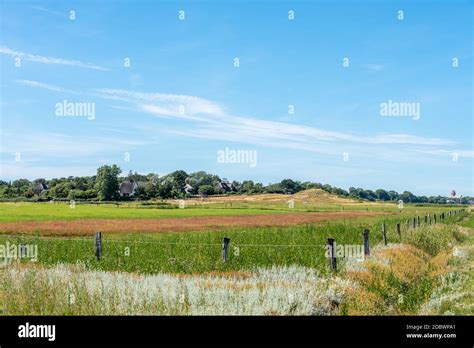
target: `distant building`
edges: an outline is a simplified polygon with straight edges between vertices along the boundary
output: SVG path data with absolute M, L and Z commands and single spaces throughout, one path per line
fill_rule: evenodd
M 192 193 L 194 189 L 190 184 L 186 183 L 186 184 L 184 188 L 185 193 L 189 194 L 193 194 Z
M 137 189 L 144 186 L 145 182 L 140 181 L 136 182 L 132 181 L 125 181 L 127 182 L 123 182 L 120 184 L 119 193 L 121 197 L 133 197 L 136 193 Z
M 35 185 L 34 185 L 32 189 L 32 190 L 35 195 L 39 195 L 44 191 L 48 189 L 48 188 L 47 184 L 43 183 L 39 183 Z
M 219 189 L 223 190 L 224 192 L 228 192 L 232 191 L 232 187 L 230 183 L 226 181 L 221 181 L 216 184 L 216 188 Z
M 242 186 L 237 183 L 232 182 L 231 187 L 232 190 L 236 192 L 240 191 L 241 187 Z

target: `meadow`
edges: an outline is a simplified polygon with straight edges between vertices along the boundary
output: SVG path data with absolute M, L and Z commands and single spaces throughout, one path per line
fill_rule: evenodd
M 248 202 L 244 201 L 202 202 L 184 200 L 184 208 L 180 208 L 178 199 L 166 202 L 145 202 L 95 203 L 75 202 L 74 206 L 67 202 L 0 202 L 0 222 L 60 220 L 109 219 L 147 219 L 211 216 L 229 216 L 274 214 L 308 212 L 327 212 L 356 211 L 404 213 L 425 213 L 449 210 L 451 206 L 429 205 L 406 205 L 401 209 L 394 203 L 361 203 L 329 204 L 314 202 L 296 202 L 291 209 L 286 201 L 291 199 L 291 195 L 277 201 L 268 202 L 262 201 Z
M 0 222 L 33 221 L 56 220 L 101 219 L 138 219 L 151 218 L 156 219 L 160 218 L 173 217 L 220 216 L 250 215 L 259 214 L 270 214 L 288 212 L 283 209 L 266 209 L 261 207 L 249 208 L 226 207 L 188 206 L 181 210 L 177 204 L 161 205 L 146 205 L 133 203 L 101 204 L 85 204 L 77 203 L 73 206 L 68 202 L 44 203 L 16 202 L 10 203 L 0 203 Z
M 471 313 L 472 305 L 471 287 L 472 279 L 464 258 L 465 251 L 455 253 L 453 248 L 471 247 L 473 217 L 463 207 L 405 205 L 401 210 L 396 204 L 367 204 L 355 207 L 354 211 L 376 211 L 385 215 L 343 218 L 336 220 L 286 226 L 247 227 L 243 226 L 196 232 L 142 233 L 102 233 L 102 257 L 96 258 L 94 233 L 83 235 L 46 236 L 39 233 L 0 233 L 0 245 L 35 245 L 38 249 L 38 260 L 33 262 L 27 258 L 0 261 L 2 278 L 0 289 L 0 311 L 6 314 L 58 314 L 62 315 L 93 314 L 129 314 L 192 315 L 199 314 L 302 315 L 341 315 L 445 313 L 460 311 Z M 158 221 L 174 213 L 183 218 L 209 214 L 246 214 L 267 216 L 274 213 L 288 213 L 288 208 L 273 209 L 260 202 L 245 203 L 253 208 L 240 206 L 235 201 L 231 209 L 224 204 L 187 207 L 183 209 L 135 204 L 109 205 L 77 205 L 72 210 L 67 204 L 33 203 L 0 203 L 1 223 L 26 222 L 30 219 L 59 220 L 71 221 L 90 218 L 91 213 L 112 220 L 125 221 L 132 218 L 139 225 L 142 218 L 158 217 Z M 337 271 L 330 269 L 326 246 L 327 238 L 333 238 L 339 246 L 362 246 L 364 229 L 369 229 L 370 258 L 360 255 L 337 258 Z M 314 213 L 317 204 L 308 204 L 292 211 L 296 214 Z M 228 258 L 224 263 L 222 256 L 223 237 L 230 238 Z M 439 213 L 458 210 L 440 222 Z M 351 204 L 336 207 L 339 211 L 351 212 Z M 382 233 L 384 223 L 388 244 L 384 245 Z M 420 215 L 420 225 L 413 226 L 413 218 Z M 453 273 L 450 267 L 457 262 L 459 270 Z M 425 223 L 423 217 L 429 214 L 433 221 Z M 327 204 L 327 215 L 336 208 Z M 465 305 L 456 308 L 457 299 Z M 435 225 L 433 217 L 434 212 L 438 218 Z M 396 224 L 400 224 L 400 236 Z
M 421 216 L 421 225 L 424 225 L 423 215 L 433 211 L 431 207 L 424 207 L 425 213 L 418 207 L 414 207 L 400 214 L 352 219 L 344 219 L 313 224 L 296 225 L 285 227 L 252 227 L 244 228 L 237 226 L 224 230 L 180 233 L 124 233 L 102 234 L 103 252 L 101 259 L 97 260 L 94 253 L 95 238 L 92 232 L 89 236 L 75 237 L 48 237 L 37 234 L 0 235 L 0 242 L 9 242 L 13 244 L 34 244 L 38 246 L 40 264 L 54 265 L 59 262 L 70 263 L 82 263 L 89 269 L 143 273 L 149 274 L 163 272 L 192 274 L 197 273 L 251 270 L 257 267 L 286 266 L 296 265 L 315 268 L 323 272 L 327 272 L 326 243 L 328 238 L 334 238 L 338 245 L 363 245 L 363 230 L 369 228 L 369 241 L 371 246 L 382 242 L 382 224 L 386 225 L 387 242 L 396 243 L 406 240 L 413 229 L 413 217 L 415 212 Z M 221 262 L 222 242 L 224 237 L 230 238 L 229 257 L 227 262 Z M 397 222 L 401 227 L 401 241 L 396 229 Z M 451 219 L 446 219 L 446 223 L 455 219 L 454 215 Z M 441 210 L 437 210 L 438 216 Z

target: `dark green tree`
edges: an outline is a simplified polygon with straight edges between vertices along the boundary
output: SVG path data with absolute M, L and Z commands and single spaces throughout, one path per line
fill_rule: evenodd
M 96 185 L 97 195 L 100 200 L 113 200 L 118 199 L 118 191 L 119 189 L 118 176 L 121 172 L 121 170 L 118 166 L 114 165 L 111 166 L 105 165 L 97 169 Z

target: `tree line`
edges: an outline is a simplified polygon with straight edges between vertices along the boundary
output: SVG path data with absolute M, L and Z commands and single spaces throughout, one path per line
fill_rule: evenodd
M 302 182 L 290 179 L 285 179 L 278 183 L 266 185 L 251 180 L 239 181 L 229 181 L 216 175 L 201 171 L 190 173 L 180 170 L 161 176 L 152 172 L 146 175 L 130 172 L 126 175 L 122 175 L 121 169 L 115 165 L 98 167 L 96 175 L 90 176 L 59 178 L 48 180 L 41 178 L 30 181 L 26 179 L 20 179 L 9 182 L 0 180 L 0 199 L 24 199 L 44 201 L 51 200 L 79 200 L 110 201 L 136 199 L 144 200 L 153 199 L 185 198 L 195 196 L 209 196 L 223 194 L 251 194 L 270 193 L 293 194 L 308 189 L 321 189 L 327 192 L 338 196 L 368 201 L 402 201 L 406 203 L 426 203 L 445 204 L 450 199 L 445 196 L 418 196 L 408 191 L 401 193 L 391 190 L 378 189 L 374 191 L 351 187 L 347 190 L 327 184 L 323 184 L 316 182 Z M 123 195 L 120 190 L 124 182 L 133 184 L 133 195 Z M 466 204 L 472 201 L 473 197 L 462 197 L 455 202 Z

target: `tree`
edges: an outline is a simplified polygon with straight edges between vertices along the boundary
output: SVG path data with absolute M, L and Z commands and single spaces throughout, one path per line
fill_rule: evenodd
M 141 200 L 144 200 L 153 198 L 157 196 L 157 187 L 155 183 L 151 181 L 146 181 L 136 189 L 135 194 L 136 197 Z
M 12 186 L 12 191 L 18 196 L 25 196 L 25 194 L 30 188 L 31 184 L 29 180 L 25 179 L 19 179 L 14 181 L 13 182 L 11 186 Z
M 221 180 L 219 176 L 206 173 L 205 171 L 197 171 L 199 172 L 191 173 L 186 179 L 186 183 L 192 186 L 193 188 L 192 193 L 199 193 L 199 187 L 205 185 L 209 185 L 215 187 Z
M 266 186 L 265 191 L 269 193 L 285 193 L 284 189 L 281 187 L 280 183 L 275 183 L 277 184 L 270 184 Z
M 169 179 L 168 181 L 166 178 L 167 177 L 163 178 L 162 179 L 157 188 L 157 194 L 163 199 L 172 198 L 172 194 L 173 186 Z
M 253 181 L 251 180 L 245 180 L 244 182 L 243 180 L 241 191 L 243 193 L 247 193 L 247 194 L 255 192 L 254 191 L 254 186 L 255 186 Z
M 381 189 L 377 189 L 375 192 L 378 199 L 383 201 L 387 201 L 390 200 L 390 196 L 385 190 Z
M 326 184 L 322 186 L 322 189 L 327 192 L 330 193 L 331 193 L 332 189 L 332 186 L 328 184 Z
M 35 179 L 32 183 L 33 185 L 42 184 L 47 184 L 47 183 L 46 179 L 42 178 L 37 178 L 39 179 Z
M 332 187 L 331 193 L 336 195 L 343 196 L 347 196 L 350 194 L 347 191 L 341 188 L 336 187 Z
M 408 191 L 404 191 L 399 197 L 404 203 L 413 203 L 417 201 L 417 197 L 412 194 L 412 193 Z
M 69 194 L 72 189 L 70 183 L 66 181 L 62 181 L 57 183 L 53 186 L 50 188 L 49 192 L 52 197 L 57 198 L 68 198 Z
M 298 181 L 294 181 L 290 179 L 283 179 L 279 185 L 280 187 L 284 192 L 285 193 L 290 193 L 292 194 L 297 192 L 301 190 L 301 186 L 299 182 Z
M 215 191 L 214 186 L 210 185 L 201 185 L 199 188 L 198 193 L 201 195 L 206 196 L 215 194 Z
M 264 191 L 263 184 L 261 183 L 256 183 L 253 190 L 256 193 L 263 193 Z
M 371 201 L 375 201 L 377 197 L 377 195 L 371 190 L 364 190 L 365 199 L 367 199 Z
M 98 168 L 97 170 L 96 185 L 97 193 L 99 200 L 114 200 L 118 198 L 119 183 L 118 182 L 118 176 L 121 172 L 121 169 L 115 165 L 110 166 L 106 165 Z
M 395 191 L 392 190 L 388 192 L 391 201 L 395 201 L 399 199 L 399 194 Z
M 166 176 L 171 180 L 172 186 L 172 196 L 176 198 L 184 196 L 184 190 L 186 183 L 186 179 L 188 178 L 188 174 L 184 171 L 182 170 L 178 170 Z

